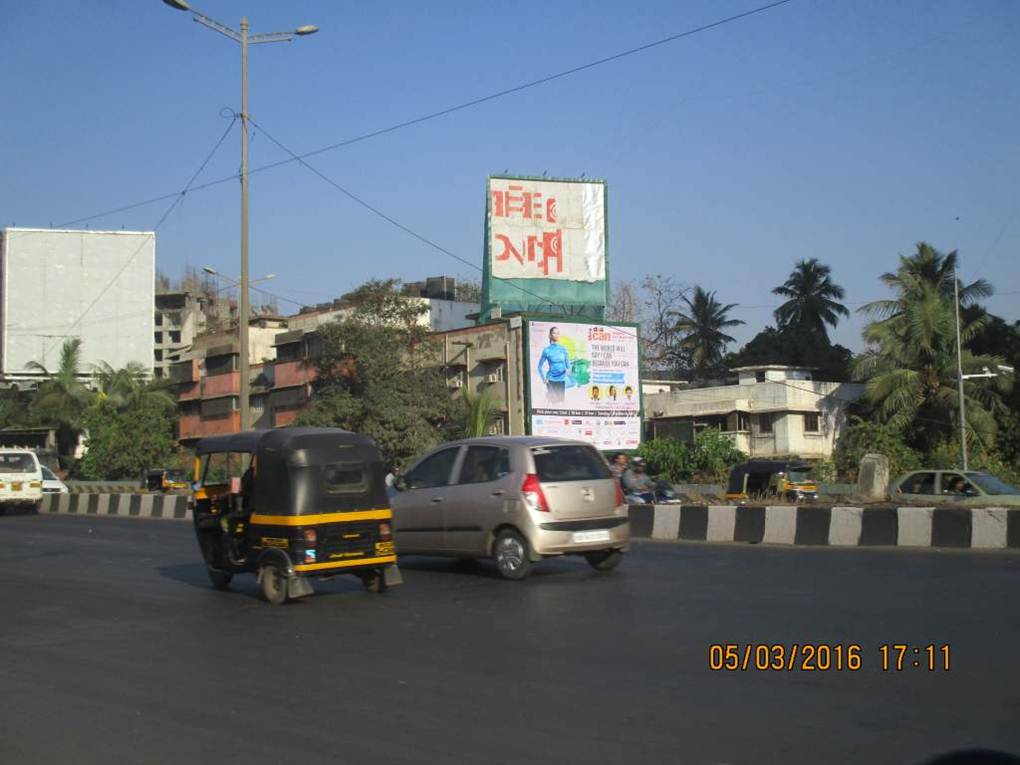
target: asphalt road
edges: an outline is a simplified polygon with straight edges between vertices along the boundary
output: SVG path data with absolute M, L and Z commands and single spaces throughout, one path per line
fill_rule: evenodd
M 384 595 L 372 595 L 350 576 L 321 583 L 311 599 L 274 609 L 259 598 L 253 576 L 236 580 L 232 593 L 209 589 L 188 523 L 26 515 L 0 519 L 0 763 L 453 763 L 918 763 L 947 750 L 978 746 L 1020 751 L 1020 555 L 934 551 L 852 550 L 639 543 L 618 571 L 597 575 L 578 559 L 545 562 L 521 584 L 499 581 L 488 564 L 473 570 L 453 563 L 413 557 L 402 562 L 406 584 Z M 864 667 L 860 672 L 712 672 L 708 667 L 710 643 L 859 643 Z M 878 645 L 891 642 L 951 644 L 951 670 L 882 672 Z

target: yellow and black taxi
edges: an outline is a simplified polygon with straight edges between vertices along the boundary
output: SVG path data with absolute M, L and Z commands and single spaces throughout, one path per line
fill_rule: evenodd
M 371 439 L 355 433 L 331 428 L 283 428 L 204 438 L 196 444 L 195 479 L 192 498 L 193 523 L 211 582 L 218 589 L 226 588 L 237 573 L 256 573 L 264 595 L 270 603 L 278 604 L 313 593 L 309 578 L 356 574 L 370 591 L 381 592 L 401 582 L 392 536 L 392 515 L 386 491 L 383 459 Z

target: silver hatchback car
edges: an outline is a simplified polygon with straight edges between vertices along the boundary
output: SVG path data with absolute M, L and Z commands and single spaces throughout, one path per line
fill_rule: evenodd
M 397 493 L 392 498 L 394 537 L 399 553 L 495 559 L 499 573 L 507 579 L 523 579 L 533 564 L 544 557 L 571 554 L 583 555 L 591 566 L 602 572 L 616 567 L 629 547 L 628 508 L 618 481 L 614 479 L 603 457 L 589 444 L 577 441 L 531 436 L 474 438 L 446 444 L 421 457 L 397 482 Z

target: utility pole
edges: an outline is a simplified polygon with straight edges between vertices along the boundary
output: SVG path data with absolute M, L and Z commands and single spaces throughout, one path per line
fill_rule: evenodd
M 954 266 L 954 294 L 956 329 L 956 338 L 958 377 L 959 410 L 962 471 L 968 471 L 968 460 L 966 434 L 965 401 L 964 392 L 964 379 L 962 365 L 962 351 L 960 317 L 959 282 L 956 269 Z
M 249 327 L 250 316 L 249 293 L 249 184 L 248 158 L 249 128 L 248 87 L 248 44 L 280 42 L 289 42 L 296 36 L 305 36 L 318 32 L 318 27 L 313 25 L 300 26 L 292 32 L 283 32 L 249 35 L 249 24 L 246 17 L 241 19 L 239 32 L 194 10 L 187 0 L 162 0 L 166 4 L 175 9 L 191 13 L 195 21 L 239 43 L 241 51 L 241 107 L 239 118 L 241 125 L 241 166 L 240 171 L 241 205 L 239 305 L 238 330 L 240 431 L 251 430 L 250 391 Z

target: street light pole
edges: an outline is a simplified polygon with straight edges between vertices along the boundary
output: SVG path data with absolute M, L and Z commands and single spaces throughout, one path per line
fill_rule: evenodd
M 960 431 L 962 466 L 963 471 L 968 471 L 968 460 L 966 434 L 965 401 L 964 392 L 964 379 L 962 365 L 962 347 L 961 338 L 960 315 L 959 281 L 954 267 L 954 293 L 956 328 L 957 361 L 958 369 L 958 386 Z
M 240 242 L 241 258 L 239 291 L 239 386 L 240 431 L 251 429 L 250 394 L 249 326 L 250 317 L 249 288 L 249 182 L 248 159 L 249 118 L 248 99 L 248 44 L 280 42 L 289 42 L 296 36 L 306 36 L 319 31 L 316 25 L 303 25 L 290 32 L 283 32 L 249 35 L 249 24 L 246 17 L 241 19 L 239 32 L 194 10 L 187 0 L 162 0 L 166 4 L 175 9 L 192 13 L 193 20 L 239 43 L 241 50 L 241 108 L 239 116 L 241 127 L 241 163 L 240 174 L 241 196 L 241 221 Z
M 248 164 L 248 37 L 249 25 L 246 17 L 242 17 L 240 25 L 241 72 L 241 109 L 240 118 L 241 152 L 240 182 L 241 190 L 241 220 L 240 243 L 241 255 L 239 297 L 239 368 L 240 384 L 239 389 L 240 431 L 251 430 L 250 391 L 249 327 L 250 318 L 249 295 L 249 191 Z

